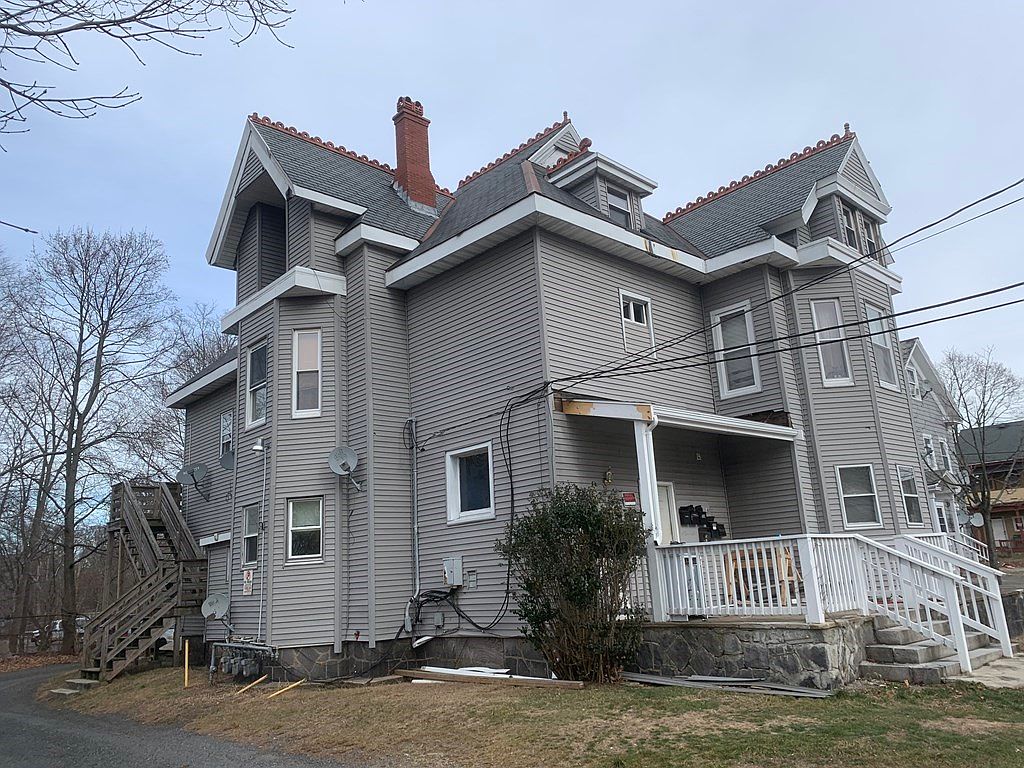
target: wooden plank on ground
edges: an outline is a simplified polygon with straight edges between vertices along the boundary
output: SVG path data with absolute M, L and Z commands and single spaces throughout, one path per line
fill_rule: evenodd
M 825 698 L 831 695 L 831 692 L 813 689 L 759 682 L 751 684 L 718 683 L 684 677 L 669 677 L 636 673 L 623 673 L 623 678 L 630 681 L 654 685 L 662 685 L 740 693 L 813 698 Z
M 396 674 L 413 679 L 420 679 L 451 682 L 506 685 L 526 687 L 541 687 L 571 689 L 581 689 L 585 686 L 582 682 L 510 675 L 493 675 L 474 673 L 460 673 L 455 670 L 446 672 L 418 669 L 400 669 L 395 671 Z

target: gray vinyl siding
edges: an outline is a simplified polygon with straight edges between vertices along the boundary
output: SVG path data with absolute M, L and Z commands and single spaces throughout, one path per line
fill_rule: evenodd
M 312 257 L 311 264 L 314 269 L 332 273 L 339 273 L 343 271 L 341 260 L 335 253 L 335 238 L 346 229 L 347 225 L 345 220 L 329 214 L 318 211 L 313 211 L 312 226 Z
M 699 330 L 704 324 L 699 288 L 543 231 L 540 240 L 546 335 L 551 379 L 584 372 L 604 363 L 621 362 L 626 355 L 650 348 L 649 335 L 628 323 L 625 344 L 619 290 L 651 299 L 655 344 L 689 335 L 688 339 L 658 352 L 658 359 L 707 354 L 706 342 Z M 650 402 L 710 412 L 714 410 L 710 371 L 706 365 L 693 368 L 590 381 L 579 385 L 564 386 L 574 393 L 623 400 Z
M 236 305 L 258 291 L 259 232 L 259 206 L 254 206 L 249 212 L 238 243 L 236 255 Z
M 936 391 L 919 399 L 909 397 L 917 450 L 922 459 L 922 464 L 926 464 L 924 438 L 926 434 L 932 437 L 935 452 L 934 463 L 941 470 L 942 464 L 939 440 L 945 440 L 950 449 L 950 457 L 955 466 L 956 460 L 954 445 L 955 434 L 949 424 L 951 420 L 944 412 L 938 402 L 939 393 Z M 956 501 L 951 491 L 939 482 L 934 480 L 928 493 L 932 500 L 940 501 L 944 504 L 949 515 L 955 515 Z M 923 392 L 936 387 L 936 383 L 926 384 L 923 379 L 924 375 L 923 367 L 920 363 L 917 367 L 919 375 L 919 387 Z M 927 481 L 932 481 L 937 475 L 925 465 L 922 470 Z M 903 359 L 903 370 L 910 361 Z
M 569 188 L 568 191 L 584 202 L 593 207 L 600 210 L 600 204 L 598 194 L 597 179 L 596 174 Z
M 247 155 L 243 169 L 239 178 L 238 191 L 240 192 L 259 177 L 263 173 L 264 169 L 263 165 L 254 151 L 250 150 Z
M 276 396 L 276 382 L 274 374 L 278 361 L 274 337 L 275 305 L 269 305 L 239 322 L 239 356 L 236 440 L 239 447 L 236 453 L 235 483 L 233 497 L 230 585 L 232 623 L 238 635 L 262 635 L 266 640 L 267 613 L 265 588 L 262 632 L 259 627 L 260 597 L 264 574 L 258 563 L 254 570 L 253 595 L 243 596 L 242 549 L 242 508 L 251 505 L 259 505 L 263 497 L 264 479 L 264 459 L 266 458 L 266 499 L 273 499 L 274 474 L 271 460 L 274 451 L 259 453 L 250 449 L 259 437 L 269 442 L 275 415 L 272 406 Z M 245 406 L 248 376 L 248 350 L 264 341 L 268 344 L 268 416 L 265 423 L 247 428 Z M 261 535 L 260 546 L 265 556 L 269 554 L 265 546 L 274 532 L 268 504 L 265 519 L 268 530 Z M 268 555 L 264 561 L 266 567 L 270 564 Z
M 285 213 L 283 209 L 264 205 L 260 205 L 260 262 L 259 287 L 264 288 L 286 272 L 286 256 Z
M 297 197 L 288 198 L 286 206 L 286 243 L 287 265 L 288 269 L 297 266 L 310 266 L 312 257 L 312 207 L 310 201 Z
M 236 300 L 240 303 L 271 283 L 285 272 L 284 212 L 280 209 L 258 203 L 251 208 L 238 245 L 236 263 Z
M 220 416 L 227 411 L 235 414 L 236 385 L 233 381 L 190 405 L 185 411 L 186 429 L 186 463 L 203 463 L 207 468 L 207 474 L 198 484 L 198 490 L 186 484 L 182 489 L 182 500 L 186 521 L 194 537 L 199 538 L 230 530 L 233 472 L 222 468 L 220 464 Z M 238 422 L 235 418 L 233 439 L 238 436 Z
M 797 499 L 797 478 L 792 445 L 783 441 L 729 437 L 721 437 L 722 474 L 727 491 L 731 526 L 726 532 L 730 537 L 737 538 L 798 534 L 806 530 Z
M 492 621 L 505 593 L 506 566 L 494 551 L 494 543 L 502 537 L 510 514 L 510 480 L 499 445 L 499 414 L 509 397 L 537 387 L 543 378 L 538 290 L 532 237 L 529 232 L 407 292 L 411 409 L 418 422 L 422 451 L 418 453 L 422 589 L 440 588 L 442 559 L 450 555 L 462 555 L 465 570 L 476 571 L 477 586 L 459 591 L 459 607 L 481 624 Z M 488 441 L 492 442 L 494 520 L 447 524 L 445 453 Z M 509 434 L 518 514 L 526 510 L 531 491 L 550 483 L 546 436 L 547 406 L 542 399 L 516 411 Z M 516 631 L 517 621 L 510 611 L 494 629 L 502 634 Z M 446 629 L 454 628 L 454 615 L 445 608 Z M 424 618 L 431 630 L 434 608 L 428 608 Z
M 808 220 L 809 240 L 814 241 L 826 237 L 842 240 L 839 215 L 835 196 L 828 196 L 818 202 Z
M 217 543 L 205 548 L 208 562 L 207 595 L 218 593 L 228 593 L 229 573 L 229 557 L 231 550 L 231 543 Z M 205 620 L 205 638 L 207 642 L 217 641 L 225 639 L 227 632 L 225 625 L 218 619 Z M 230 623 L 234 620 L 230 613 L 225 618 Z
M 770 340 L 774 337 L 771 314 L 773 306 L 766 303 L 766 290 L 765 267 L 755 267 L 706 285 L 703 289 L 703 303 L 705 314 L 703 321 L 708 326 L 707 337 L 708 348 L 712 350 L 718 349 L 711 326 L 715 313 L 723 309 L 747 302 L 751 310 L 753 333 L 752 343 L 758 339 Z M 786 411 L 777 356 L 769 354 L 761 354 L 753 359 L 758 369 L 761 387 L 760 392 L 738 395 L 722 394 L 718 364 L 710 368 L 718 413 L 729 416 L 741 416 L 768 410 Z M 755 351 L 759 353 L 770 351 L 774 345 L 770 343 L 762 343 Z M 669 356 L 675 353 L 671 348 L 664 353 Z
M 857 152 L 851 151 L 846 162 L 842 175 L 853 182 L 873 196 L 876 194 L 866 169 Z
M 277 340 L 278 364 L 273 371 L 276 392 L 273 446 L 275 481 L 272 530 L 272 642 L 278 646 L 327 645 L 334 642 L 336 524 L 339 478 L 329 468 L 327 457 L 336 444 L 337 397 L 336 390 L 334 296 L 283 299 L 278 302 Z M 296 418 L 292 415 L 294 392 L 292 368 L 294 331 L 317 329 L 321 331 L 321 412 L 319 416 Z M 310 497 L 323 498 L 321 557 L 314 559 L 289 559 L 287 500 Z
M 630 421 L 554 413 L 555 482 L 603 486 L 606 472 L 611 471 L 613 490 L 639 493 L 638 469 L 633 425 Z M 708 433 L 659 426 L 654 432 L 654 453 L 658 483 L 672 482 L 676 506 L 700 505 L 719 522 L 724 523 L 731 536 L 731 516 L 724 478 L 718 436 Z

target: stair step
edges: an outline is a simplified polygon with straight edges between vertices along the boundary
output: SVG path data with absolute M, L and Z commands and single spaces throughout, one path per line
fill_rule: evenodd
M 876 629 L 875 636 L 878 643 L 886 645 L 905 645 L 923 640 L 924 636 L 914 630 L 898 624 L 887 628 Z M 947 621 L 938 621 L 933 624 L 934 631 L 944 635 L 949 633 L 950 629 Z
M 878 678 L 892 682 L 905 682 L 924 685 L 941 683 L 945 678 L 958 676 L 963 672 L 955 653 L 943 659 L 921 663 L 887 663 L 872 661 L 863 661 L 860 666 L 860 676 L 867 678 Z M 999 646 L 985 646 L 970 651 L 969 656 L 974 670 L 1003 656 Z
M 80 693 L 80 689 L 60 688 L 50 689 L 49 692 L 51 694 L 65 697 L 75 695 Z
M 78 690 L 87 690 L 93 686 L 99 685 L 100 681 L 94 679 L 78 678 L 66 679 L 65 682 L 69 688 L 74 688 Z
M 923 663 L 934 661 L 955 655 L 956 650 L 936 640 L 926 639 L 906 644 L 874 644 L 866 646 L 866 653 L 868 660 L 876 662 L 904 664 Z M 969 651 L 983 648 L 988 645 L 989 639 L 987 635 L 977 632 L 970 632 L 965 635 Z

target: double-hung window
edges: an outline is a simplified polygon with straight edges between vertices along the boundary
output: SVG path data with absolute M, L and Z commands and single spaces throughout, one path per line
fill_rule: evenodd
M 885 256 L 878 250 L 880 241 L 878 235 L 878 231 L 876 222 L 866 216 L 862 216 L 863 226 L 865 235 L 863 252 L 885 266 Z
M 268 356 L 268 345 L 264 343 L 250 349 L 248 353 L 247 380 L 246 417 L 247 426 L 254 426 L 265 422 L 268 408 Z
M 493 470 L 491 442 L 446 453 L 447 507 L 449 524 L 494 518 L 493 486 Z
M 609 217 L 616 223 L 624 227 L 630 228 L 632 221 L 629 196 L 627 192 L 608 186 L 607 189 L 607 196 L 609 211 Z
M 220 446 L 219 455 L 223 457 L 226 454 L 231 453 L 233 446 L 233 413 L 229 411 L 222 414 L 220 418 Z
M 836 466 L 836 473 L 842 511 L 846 527 L 851 528 L 861 528 L 880 527 L 881 519 L 873 474 L 872 465 L 854 465 L 852 466 Z
M 842 216 L 843 220 L 845 241 L 847 245 L 856 250 L 860 251 L 860 246 L 858 234 L 857 220 L 855 211 L 844 204 L 842 207 Z
M 869 337 L 879 383 L 883 388 L 899 390 L 895 355 L 893 347 L 892 337 L 885 311 L 866 303 L 865 309 L 869 332 Z
M 908 525 L 923 525 L 924 523 L 919 493 L 912 468 L 907 466 L 897 465 L 896 469 L 906 517 Z
M 258 505 L 246 506 L 243 510 L 243 553 L 242 560 L 243 564 L 251 564 L 257 561 L 260 518 L 260 510 Z
M 292 499 L 288 500 L 288 559 L 320 558 L 322 554 L 322 529 L 323 497 L 313 497 L 312 498 Z
M 937 465 L 935 448 L 933 439 L 931 435 L 925 434 L 922 437 L 923 441 L 925 462 L 930 469 L 936 469 Z
M 917 370 L 912 364 L 907 366 L 905 370 L 908 389 L 912 397 L 921 401 L 922 397 L 919 380 L 919 375 Z
M 951 472 L 953 468 L 952 459 L 947 441 L 940 438 L 939 443 L 940 450 L 941 468 L 947 472 Z
M 825 387 L 852 385 L 853 381 L 844 333 L 842 327 L 842 315 L 839 301 L 836 299 L 812 300 L 811 307 L 823 383 Z
M 752 317 L 749 301 L 713 312 L 711 318 L 713 340 L 716 349 L 717 367 L 720 393 L 723 398 L 761 391 L 758 362 L 757 362 Z
M 321 412 L 321 334 L 319 329 L 295 331 L 293 335 L 293 417 L 302 417 L 319 416 Z

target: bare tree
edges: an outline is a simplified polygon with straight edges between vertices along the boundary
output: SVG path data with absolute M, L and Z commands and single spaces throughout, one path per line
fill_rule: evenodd
M 149 45 L 158 45 L 182 53 L 196 55 L 187 47 L 209 34 L 229 28 L 233 44 L 240 44 L 263 28 L 276 36 L 292 12 L 286 0 L 0 0 L 0 87 L 7 95 L 7 104 L 0 108 L 0 133 L 24 132 L 30 110 L 36 110 L 67 118 L 89 118 L 102 108 L 119 108 L 137 101 L 141 96 L 125 87 L 106 93 L 67 95 L 54 92 L 53 86 L 46 84 L 55 70 L 75 71 L 80 62 L 71 43 L 86 33 L 103 36 L 122 45 L 141 63 L 141 49 Z M 25 72 L 20 75 L 8 75 L 16 66 Z M 43 81 L 34 75 L 33 71 L 42 71 Z
M 992 453 L 994 426 L 1019 417 L 1024 411 L 1024 378 L 993 358 L 992 347 L 981 353 L 966 353 L 953 349 L 946 351 L 940 371 L 946 391 L 957 411 L 958 433 L 954 449 L 958 465 L 953 472 L 947 472 L 940 466 L 930 472 L 932 480 L 948 488 L 967 509 L 981 514 L 992 567 L 997 567 L 998 562 L 991 517 L 993 508 L 1007 491 L 1019 484 L 1021 471 L 1020 460 L 1023 445 L 1019 444 L 996 456 Z

